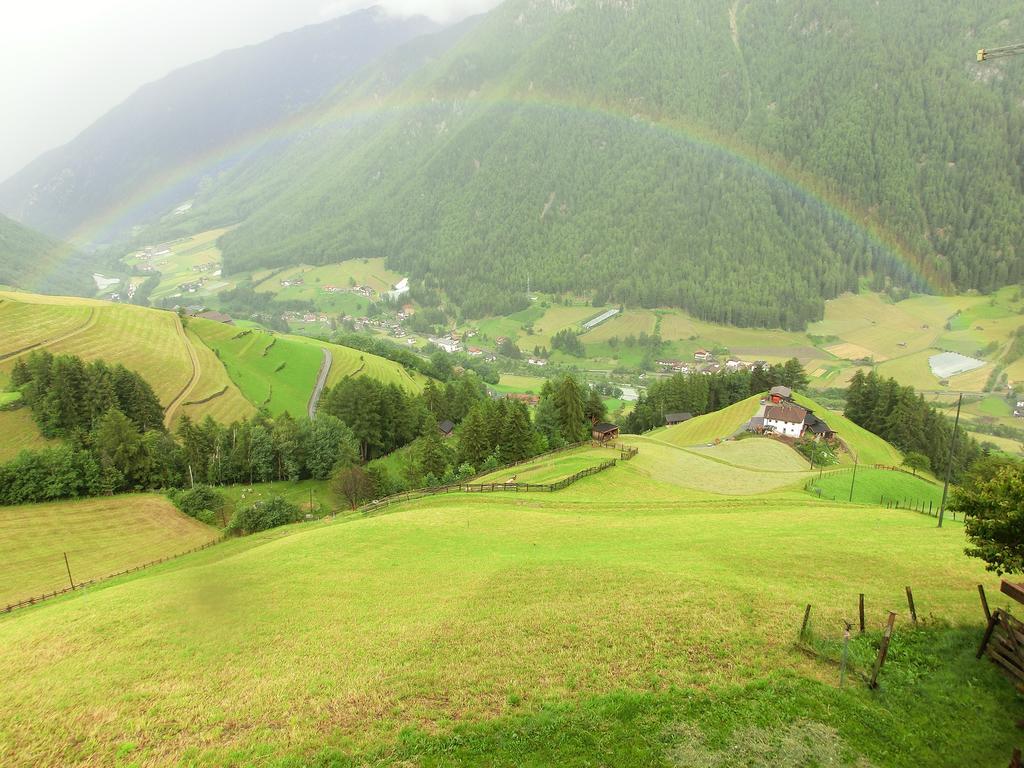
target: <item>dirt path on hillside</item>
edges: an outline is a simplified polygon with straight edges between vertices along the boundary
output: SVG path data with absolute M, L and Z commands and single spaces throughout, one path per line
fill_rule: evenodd
M 166 408 L 164 420 L 166 428 L 171 428 L 175 412 L 181 404 L 191 393 L 198 382 L 202 372 L 201 365 L 196 352 L 182 325 L 181 318 L 175 315 L 176 329 L 190 357 L 192 365 L 192 374 L 190 379 L 179 393 Z
M 40 348 L 55 344 L 89 330 L 98 321 L 98 314 L 94 307 L 90 307 L 90 314 L 84 323 L 79 327 L 60 336 L 35 343 L 12 352 L 0 355 L 0 361 L 4 361 L 21 355 Z
M 326 348 L 322 348 L 323 354 L 323 360 L 319 372 L 317 381 L 308 404 L 308 416 L 311 421 L 315 420 L 317 407 L 323 390 L 326 384 L 333 362 L 333 356 L 330 350 Z

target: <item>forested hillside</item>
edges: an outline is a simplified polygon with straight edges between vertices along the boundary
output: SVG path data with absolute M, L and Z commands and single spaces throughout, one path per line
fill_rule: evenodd
M 989 289 L 1023 277 L 1016 245 L 1024 235 L 1019 155 L 1023 137 L 1024 64 L 1013 60 L 976 64 L 976 48 L 1024 37 L 1020 2 L 900 4 L 784 0 L 770 5 L 712 0 L 621 2 L 509 0 L 464 35 L 459 43 L 401 84 L 382 75 L 385 65 L 335 95 L 334 109 L 284 158 L 211 187 L 196 204 L 204 222 L 247 220 L 223 239 L 227 269 L 386 254 L 390 266 L 443 289 L 470 316 L 512 309 L 524 303 L 527 273 L 538 290 L 586 290 L 602 301 L 683 306 L 702 319 L 794 329 L 822 316 L 823 300 L 856 286 L 858 277 L 871 275 L 879 288 Z
M 69 246 L 49 238 L 0 215 L 0 284 L 41 292 L 86 295 L 91 293 L 94 287 L 86 267 L 86 257 L 76 252 Z
M 281 142 L 252 140 L 318 100 L 379 55 L 416 36 L 437 28 L 425 17 L 394 18 L 375 8 L 282 35 L 264 43 L 231 51 L 181 69 L 156 82 L 146 85 L 67 145 L 47 153 L 0 186 L 0 210 L 37 229 L 61 237 L 76 233 L 93 240 L 110 237 L 137 223 L 164 213 L 192 195 L 200 182 L 228 168 L 281 148 Z

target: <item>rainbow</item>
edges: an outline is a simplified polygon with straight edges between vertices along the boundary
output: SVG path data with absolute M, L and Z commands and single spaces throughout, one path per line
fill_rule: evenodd
M 948 293 L 951 287 L 947 278 L 924 259 L 872 214 L 845 197 L 821 179 L 795 169 L 783 159 L 702 125 L 674 118 L 664 118 L 636 113 L 616 104 L 590 103 L 575 98 L 531 91 L 518 95 L 477 95 L 467 98 L 370 99 L 354 100 L 342 106 L 334 105 L 302 111 L 265 128 L 240 135 L 220 146 L 206 150 L 189 161 L 146 182 L 131 195 L 79 227 L 68 239 L 77 244 L 91 244 L 121 223 L 131 220 L 173 190 L 216 169 L 230 166 L 251 153 L 275 143 L 286 143 L 309 133 L 405 113 L 429 107 L 462 105 L 473 107 L 527 107 L 589 114 L 642 125 L 667 134 L 692 146 L 704 149 L 741 164 L 781 184 L 800 196 L 803 201 L 842 221 L 884 253 L 920 286 L 933 293 Z

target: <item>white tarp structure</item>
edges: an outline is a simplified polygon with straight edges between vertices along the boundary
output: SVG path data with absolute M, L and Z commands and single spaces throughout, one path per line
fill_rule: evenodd
M 929 363 L 932 373 L 940 379 L 946 379 L 952 376 L 978 369 L 985 365 L 985 361 L 952 352 L 945 352 L 929 357 Z

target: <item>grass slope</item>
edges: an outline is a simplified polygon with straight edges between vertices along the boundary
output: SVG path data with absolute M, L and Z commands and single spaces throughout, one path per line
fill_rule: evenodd
M 639 438 L 640 456 L 553 495 L 450 495 L 417 501 L 390 514 L 331 525 L 314 524 L 229 543 L 135 578 L 0 620 L 0 761 L 10 765 L 132 762 L 207 765 L 727 765 L 755 742 L 834 749 L 795 764 L 851 765 L 859 755 L 885 766 L 998 764 L 1016 742 L 1011 725 L 1024 710 L 989 664 L 970 658 L 980 623 L 975 584 L 994 581 L 963 553 L 963 533 L 915 514 L 809 500 L 801 491 L 737 498 L 681 487 L 697 466 L 729 467 L 682 449 Z M 906 584 L 913 585 L 919 612 L 970 627 L 970 635 L 940 629 L 929 668 L 910 665 L 908 619 L 901 613 L 881 692 L 835 688 L 836 670 L 796 652 L 793 642 L 806 601 L 815 603 L 814 626 L 835 636 L 864 591 L 869 627 L 880 627 L 889 607 L 901 605 Z M 720 480 L 719 490 L 732 488 L 735 471 Z M 792 727 L 817 728 L 795 740 Z
M 854 503 L 880 504 L 883 498 L 890 500 L 897 500 L 902 504 L 931 504 L 936 510 L 941 502 L 942 486 L 922 478 L 898 471 L 884 470 L 868 467 L 858 469 L 855 478 L 851 470 L 828 473 L 813 481 L 810 492 L 822 498 L 840 501 L 850 500 L 850 490 L 852 485 Z
M 177 554 L 216 539 L 219 532 L 182 514 L 162 495 L 142 494 L 2 508 L 0 516 L 0 605 L 38 595 L 69 585 L 63 554 L 67 553 L 73 579 L 82 581 L 107 575 L 166 556 Z
M 14 457 L 22 450 L 36 450 L 52 445 L 56 445 L 58 441 L 51 441 L 42 436 L 28 408 L 22 408 L 0 411 L 0 461 L 5 461 Z

